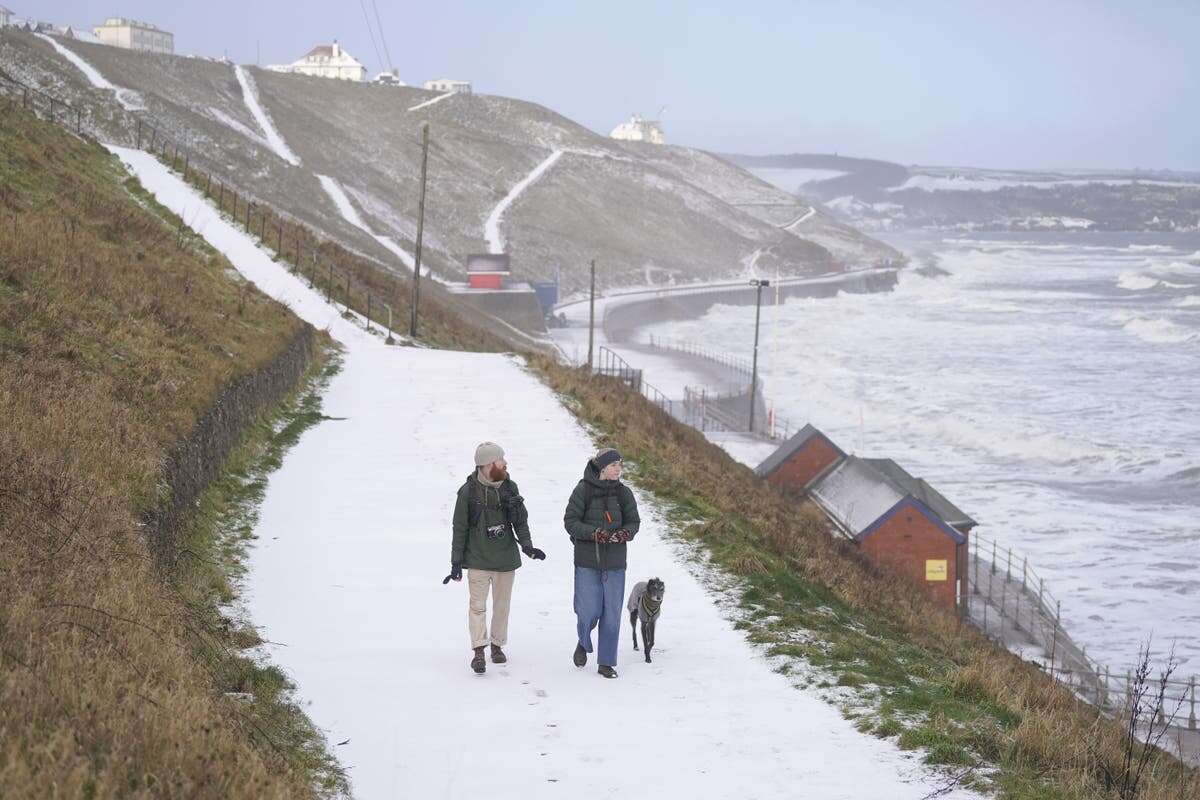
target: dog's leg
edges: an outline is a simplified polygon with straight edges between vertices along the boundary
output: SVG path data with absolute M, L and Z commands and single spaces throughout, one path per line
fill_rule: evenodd
M 651 663 L 652 633 L 653 622 L 650 623 L 642 622 L 642 634 L 644 647 L 645 663 Z
M 630 612 L 630 621 L 633 638 L 633 647 L 635 651 L 638 650 L 637 631 L 637 626 L 638 612 L 636 609 Z

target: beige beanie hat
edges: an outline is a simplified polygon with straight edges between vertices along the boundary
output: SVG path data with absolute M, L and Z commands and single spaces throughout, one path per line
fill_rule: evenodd
M 476 447 L 475 456 L 475 466 L 480 467 L 490 464 L 504 457 L 504 451 L 499 445 L 493 442 L 483 442 Z

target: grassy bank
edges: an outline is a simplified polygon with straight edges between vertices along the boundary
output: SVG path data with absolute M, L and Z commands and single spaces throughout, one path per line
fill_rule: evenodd
M 180 235 L 180 221 L 152 201 L 105 151 L 10 107 L 0 118 L 0 658 L 0 797 L 304 797 L 338 784 L 319 764 L 296 757 L 258 714 L 271 706 L 229 697 L 228 673 L 200 655 L 207 649 L 230 646 L 199 573 L 164 577 L 138 524 L 148 510 L 163 502 L 163 460 L 230 382 L 264 367 L 296 336 L 301 324 L 286 308 L 248 287 L 204 242 Z M 284 694 L 263 675 L 248 686 L 254 697 Z M 219 542 L 195 540 L 197 561 L 215 560 Z
M 798 684 L 818 687 L 865 731 L 897 740 L 901 747 L 921 750 L 928 763 L 941 765 L 962 783 L 1012 798 L 1101 798 L 1115 796 L 1105 787 L 1104 770 L 1120 772 L 1122 731 L 1037 669 L 995 645 L 905 581 L 868 563 L 850 543 L 830 536 L 820 515 L 812 508 L 755 478 L 752 471 L 618 382 L 537 357 L 533 366 L 601 440 L 619 448 L 628 460 L 632 479 L 666 503 L 679 534 L 721 574 L 730 576 L 741 605 L 740 624 Z M 1170 757 L 1156 756 L 1139 796 L 1154 800 L 1200 797 L 1200 778 Z

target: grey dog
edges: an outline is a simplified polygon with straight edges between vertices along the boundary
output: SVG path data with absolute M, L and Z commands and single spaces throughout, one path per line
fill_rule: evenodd
M 633 588 L 628 599 L 627 608 L 630 613 L 630 621 L 633 632 L 633 649 L 638 650 L 637 629 L 640 620 L 644 646 L 645 661 L 651 664 L 651 651 L 654 645 L 656 623 L 661 613 L 663 599 L 665 592 L 665 583 L 658 578 L 653 578 L 648 581 L 639 582 Z

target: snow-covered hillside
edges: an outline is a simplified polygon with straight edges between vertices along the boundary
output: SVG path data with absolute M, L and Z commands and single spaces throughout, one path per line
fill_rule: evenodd
M 652 496 L 638 493 L 645 523 L 631 550 L 630 582 L 655 575 L 666 580 L 667 593 L 654 664 L 644 664 L 623 642 L 618 682 L 606 681 L 569 663 L 574 643 L 571 548 L 562 526 L 562 507 L 596 443 L 555 397 L 512 357 L 389 347 L 342 317 L 153 158 L 139 151 L 117 150 L 146 187 L 227 257 L 245 276 L 316 326 L 327 328 L 345 349 L 343 369 L 329 385 L 324 408 L 331 418 L 303 436 L 267 487 L 247 582 L 248 612 L 271 643 L 270 656 L 293 676 L 315 722 L 324 729 L 360 797 L 592 797 L 921 798 L 940 781 L 888 741 L 861 733 L 814 692 L 795 688 L 735 630 L 722 596 L 670 535 L 670 525 Z M 478 677 L 470 673 L 464 585 L 442 586 L 449 555 L 449 517 L 455 490 L 469 472 L 474 445 L 485 438 L 502 442 L 530 510 L 534 541 L 548 553 L 548 561 L 523 565 L 516 577 L 508 663 Z
M 761 253 L 760 266 L 771 273 L 810 274 L 838 266 L 836 257 L 810 237 L 780 227 L 801 215 L 808 206 L 713 155 L 679 147 L 640 148 L 607 139 L 537 104 L 486 95 L 445 96 L 414 88 L 352 83 L 276 73 L 202 59 L 147 54 L 67 40 L 50 43 L 23 33 L 2 34 L 16 74 L 90 106 L 114 102 L 113 94 L 98 90 L 86 76 L 92 72 L 142 97 L 145 121 L 189 149 L 193 161 L 321 232 L 397 271 L 405 271 L 414 248 L 421 154 L 420 131 L 428 123 L 431 135 L 424 263 L 445 277 L 462 277 L 466 254 L 502 247 L 511 250 L 515 274 L 524 279 L 550 279 L 561 273 L 567 291 L 584 285 L 589 260 L 597 259 L 601 287 L 641 282 L 648 273 L 679 282 L 736 275 L 749 254 Z M 96 113 L 86 121 L 108 140 L 131 144 L 135 137 L 134 116 Z M 364 224 L 349 222 L 316 176 L 334 179 Z M 556 151 L 562 155 L 524 191 L 520 184 Z M 888 252 L 886 247 L 856 233 L 860 252 Z

